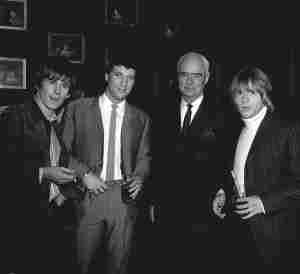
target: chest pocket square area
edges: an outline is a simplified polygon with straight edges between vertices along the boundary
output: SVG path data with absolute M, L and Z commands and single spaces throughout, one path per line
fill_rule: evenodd
M 214 140 L 216 139 L 216 135 L 214 131 L 215 130 L 211 128 L 207 128 L 209 129 L 206 129 L 202 132 L 201 137 L 201 139 L 208 140 Z

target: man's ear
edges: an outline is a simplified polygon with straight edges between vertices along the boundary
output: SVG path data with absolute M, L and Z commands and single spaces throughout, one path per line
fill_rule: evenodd
M 105 81 L 107 82 L 108 81 L 108 77 L 109 77 L 108 73 L 105 73 Z
M 204 84 L 208 84 L 207 83 L 210 77 L 210 73 L 208 72 L 207 71 L 206 76 L 204 82 Z

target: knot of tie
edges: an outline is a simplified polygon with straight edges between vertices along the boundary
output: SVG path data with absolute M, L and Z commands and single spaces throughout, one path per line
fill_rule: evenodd
M 112 105 L 111 103 L 112 110 L 116 110 L 118 108 L 118 104 L 113 103 Z
M 58 123 L 58 119 L 54 119 L 54 120 L 49 121 L 50 125 L 54 127 L 56 127 L 57 126 L 59 122 Z

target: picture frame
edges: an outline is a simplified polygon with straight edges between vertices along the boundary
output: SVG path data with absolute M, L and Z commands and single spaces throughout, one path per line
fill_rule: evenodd
M 0 89 L 10 89 L 25 90 L 27 87 L 27 67 L 27 62 L 25 58 L 0 57 Z
M 71 63 L 75 63 L 82 64 L 85 62 L 85 36 L 81 33 L 58 33 L 48 32 L 48 56 L 63 56 L 67 58 Z
M 120 0 L 105 0 L 104 3 L 104 16 L 105 20 L 104 22 L 105 24 L 114 25 L 123 25 L 132 27 L 138 24 L 139 22 L 139 0 L 132 0 L 128 1 Z
M 1 114 L 5 112 L 7 109 L 8 107 L 9 109 L 9 105 L 1 105 L 0 108 L 0 117 L 1 115 Z
M 0 29 L 16 30 L 20 30 L 22 31 L 27 30 L 27 0 L 8 0 L 4 1 L 0 1 Z

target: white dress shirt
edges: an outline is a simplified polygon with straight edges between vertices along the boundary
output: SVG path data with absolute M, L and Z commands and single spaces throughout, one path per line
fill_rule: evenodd
M 245 168 L 246 161 L 252 144 L 255 137 L 258 129 L 261 123 L 267 112 L 267 108 L 263 107 L 259 113 L 253 117 L 247 119 L 243 119 L 245 125 L 240 134 L 237 145 L 235 153 L 233 172 L 233 175 L 236 186 L 240 196 L 242 196 L 247 193 L 245 193 L 245 180 L 244 176 Z
M 101 114 L 103 125 L 104 134 L 103 155 L 103 163 L 101 175 L 101 179 L 106 180 L 107 158 L 109 138 L 110 119 L 112 107 L 112 103 L 105 93 L 99 97 L 99 106 Z M 114 180 L 122 179 L 121 162 L 121 132 L 124 114 L 125 112 L 125 101 L 122 101 L 118 106 L 116 110 L 117 112 L 116 122 L 115 141 L 115 162 L 114 169 L 115 167 L 114 174 Z
M 191 123 L 196 113 L 199 108 L 199 107 L 203 100 L 203 96 L 198 97 L 197 99 L 190 104 L 192 105 L 191 112 L 191 119 L 190 123 Z M 184 99 L 181 100 L 180 109 L 181 127 L 181 128 L 183 127 L 183 123 L 186 111 L 187 111 L 189 102 L 188 104 Z

